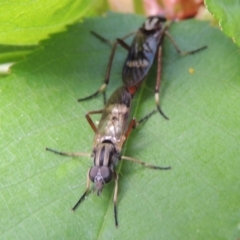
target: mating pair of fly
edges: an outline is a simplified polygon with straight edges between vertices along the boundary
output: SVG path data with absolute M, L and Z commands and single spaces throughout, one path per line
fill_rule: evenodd
M 118 175 L 115 168 L 119 160 L 125 160 L 137 163 L 149 168 L 161 170 L 168 170 L 172 167 L 163 167 L 152 165 L 131 157 L 121 155 L 121 150 L 125 141 L 136 126 L 146 121 L 154 113 L 158 112 L 166 119 L 168 119 L 161 109 L 159 101 L 159 93 L 161 78 L 161 71 L 162 49 L 163 41 L 165 36 L 169 38 L 176 50 L 181 55 L 193 54 L 206 48 L 205 46 L 195 50 L 186 52 L 181 51 L 167 30 L 170 24 L 165 18 L 157 16 L 152 16 L 147 18 L 143 25 L 139 28 L 137 32 L 129 34 L 120 39 L 116 39 L 113 43 L 105 39 L 96 33 L 93 33 L 96 37 L 103 41 L 111 44 L 112 48 L 107 68 L 104 84 L 93 94 L 85 98 L 82 98 L 77 101 L 82 101 L 90 99 L 102 92 L 104 96 L 105 107 L 101 110 L 95 111 L 91 111 L 86 114 L 86 119 L 95 133 L 93 149 L 91 154 L 83 153 L 69 153 L 56 151 L 48 148 L 45 149 L 57 154 L 73 157 L 85 156 L 92 157 L 94 165 L 88 170 L 87 179 L 86 190 L 72 209 L 74 212 L 90 191 L 90 181 L 94 182 L 94 188 L 99 196 L 104 185 L 109 182 L 114 178 L 115 182 L 113 201 L 114 203 L 114 213 L 115 225 L 118 226 L 117 207 L 118 181 Z M 131 103 L 133 97 L 145 78 L 154 62 L 155 56 L 157 60 L 157 72 L 155 90 L 155 96 L 156 108 L 142 119 L 138 121 L 135 119 L 130 119 Z M 106 103 L 105 90 L 109 82 L 111 68 L 117 45 L 120 45 L 129 52 L 124 64 L 122 74 L 123 85 L 114 92 Z M 94 114 L 101 114 L 101 118 L 97 127 L 90 116 Z M 136 34 L 130 47 L 124 40 L 134 34 Z

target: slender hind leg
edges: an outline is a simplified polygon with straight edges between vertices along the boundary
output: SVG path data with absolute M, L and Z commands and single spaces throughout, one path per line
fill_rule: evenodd
M 189 51 L 182 51 L 178 46 L 173 38 L 169 33 L 168 31 L 165 31 L 165 34 L 169 39 L 178 53 L 181 55 L 185 55 L 194 54 L 198 52 L 207 48 L 207 46 L 203 46 L 197 49 L 196 49 Z
M 118 175 L 115 171 L 114 174 L 115 180 L 114 195 L 114 199 L 113 197 L 114 205 L 114 212 L 115 226 L 118 227 L 118 223 L 117 210 L 117 203 L 118 187 Z
M 166 120 L 170 120 L 169 119 L 163 112 L 160 107 L 159 98 L 159 91 L 161 83 L 161 76 L 162 70 L 161 72 L 162 66 L 162 46 L 160 46 L 158 50 L 157 61 L 157 73 L 155 89 L 155 100 L 157 108 L 157 110 Z
M 160 107 L 159 98 L 159 91 L 161 82 L 161 78 L 162 60 L 162 46 L 160 46 L 158 50 L 157 61 L 157 76 L 155 90 L 155 100 L 157 107 L 158 112 L 166 119 L 168 120 L 169 119 L 162 111 Z M 180 50 L 180 49 L 172 37 L 168 32 L 169 31 L 164 31 L 164 34 L 169 38 L 176 50 L 180 55 L 185 55 L 194 54 L 198 52 L 207 48 L 207 46 L 204 46 L 200 48 L 190 51 L 184 51 Z
M 89 168 L 87 175 L 87 180 L 86 189 L 82 196 L 80 198 L 77 202 L 72 209 L 72 211 L 75 211 L 81 203 L 85 198 L 89 192 L 90 186 L 90 182 L 89 173 L 90 169 Z
M 116 50 L 118 44 L 119 44 L 129 52 L 130 46 L 123 41 L 125 39 L 130 36 L 134 34 L 135 33 L 130 33 L 122 38 L 120 39 L 116 39 L 116 41 L 112 42 L 106 39 L 98 34 L 94 32 L 91 32 L 93 35 L 102 41 L 111 45 L 112 45 L 112 48 L 108 63 L 106 73 L 104 82 L 97 91 L 90 95 L 86 97 L 78 99 L 78 103 L 79 102 L 91 99 L 97 96 L 98 94 L 103 92 L 104 104 L 106 103 L 106 97 L 105 90 L 109 82 L 110 74 L 114 57 Z

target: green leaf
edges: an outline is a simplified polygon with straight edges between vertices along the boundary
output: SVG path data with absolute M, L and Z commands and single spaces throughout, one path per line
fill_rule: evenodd
M 206 5 L 208 9 L 214 16 L 219 22 L 221 28 L 226 35 L 232 38 L 233 38 L 234 42 L 236 42 L 239 47 L 240 45 L 240 38 L 239 27 L 240 17 L 239 13 L 240 9 L 239 1 L 237 0 L 227 0 L 229 1 L 221 0 L 205 0 Z
M 34 50 L 37 49 L 37 46 L 18 46 L 4 45 L 0 45 L 0 63 L 15 62 L 13 61 L 23 60 L 26 56 L 28 54 Z
M 93 14 L 95 8 L 99 6 L 102 1 L 90 0 L 84 0 L 80 1 L 76 0 L 60 0 L 62 1 L 54 0 L 49 1 L 47 0 L 41 0 L 39 1 L 5 1 L 0 4 L 0 43 L 3 44 L 22 45 L 37 44 L 41 40 L 49 37 L 49 34 L 65 30 L 66 25 L 71 23 L 89 14 Z
M 77 159 L 62 157 L 45 151 L 46 147 L 64 151 L 91 152 L 94 134 L 84 116 L 88 111 L 101 109 L 103 105 L 101 96 L 89 101 L 79 103 L 75 100 L 93 93 L 103 82 L 110 51 L 110 47 L 92 36 L 89 31 L 93 30 L 112 40 L 137 29 L 145 19 L 132 15 L 111 14 L 106 17 L 88 19 L 83 23 L 70 26 L 66 32 L 57 34 L 42 43 L 42 47 L 12 68 L 13 75 L 0 80 L 1 125 L 0 198 L 1 226 L 0 231 L 1 239 L 200 239 L 236 239 L 240 237 L 239 217 L 240 201 L 239 151 L 240 140 L 239 109 L 240 75 L 238 50 L 231 40 L 223 35 L 221 31 L 210 26 L 207 22 L 187 21 L 172 25 L 170 32 L 182 50 L 192 50 L 207 44 L 208 49 L 193 55 L 179 56 L 167 38 L 164 43 L 162 79 L 160 95 L 162 111 L 170 118 L 168 122 L 157 113 L 144 124 L 132 132 L 123 149 L 122 154 L 161 166 L 173 166 L 171 171 L 161 171 L 146 169 L 133 163 L 124 161 L 119 164 L 119 183 L 118 206 L 119 228 L 115 229 L 112 204 L 114 182 L 104 187 L 101 197 L 91 193 L 73 214 L 70 210 L 85 190 L 87 170 L 93 164 L 92 160 L 84 157 Z M 156 66 L 154 66 L 133 101 L 133 115 L 139 119 L 155 108 L 154 93 L 156 74 Z M 127 53 L 125 49 L 118 47 L 112 70 L 111 79 L 107 92 L 108 97 L 121 83 L 122 66 Z M 100 116 L 96 116 L 93 120 L 99 120 Z

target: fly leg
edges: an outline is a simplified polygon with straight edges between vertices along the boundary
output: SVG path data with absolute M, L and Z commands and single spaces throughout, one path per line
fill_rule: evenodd
M 121 159 L 133 162 L 139 164 L 140 164 L 145 167 L 158 170 L 170 170 L 171 168 L 171 166 L 163 167 L 155 165 L 149 164 L 147 163 L 134 158 L 126 156 L 121 156 Z
M 117 203 L 118 187 L 118 175 L 115 171 L 114 174 L 115 180 L 114 195 L 114 199 L 113 197 L 114 205 L 114 212 L 115 226 L 118 227 L 118 223 L 117 210 Z
M 86 189 L 82 196 L 80 198 L 77 202 L 72 209 L 72 211 L 75 211 L 78 207 L 80 204 L 85 198 L 89 192 L 90 186 L 90 182 L 89 173 L 90 169 L 89 168 L 87 175 L 87 180 Z
M 155 90 L 155 100 L 157 107 L 158 112 L 166 119 L 168 120 L 169 119 L 163 112 L 160 107 L 159 92 L 161 81 L 161 77 L 162 59 L 162 46 L 161 44 L 158 50 L 157 61 L 157 76 Z M 185 52 L 181 50 L 180 49 L 172 37 L 168 32 L 169 31 L 165 30 L 164 33 L 170 40 L 178 53 L 181 55 L 184 55 L 193 54 L 207 48 L 207 46 L 204 46 L 200 48 L 190 51 Z
M 155 165 L 149 164 L 140 160 L 131 157 L 125 156 L 121 156 L 120 159 L 121 159 L 133 162 L 139 164 L 140 164 L 145 167 L 153 169 L 162 170 L 170 170 L 171 168 L 170 166 L 164 167 L 159 166 Z M 143 122 L 149 118 L 147 116 L 140 120 L 142 122 L 137 122 L 137 120 L 133 118 L 130 122 L 127 130 L 125 134 L 125 140 L 129 136 L 131 132 L 135 127 Z M 154 110 L 153 112 L 150 114 L 154 114 Z
M 160 46 L 158 50 L 157 57 L 157 75 L 155 89 L 155 100 L 157 108 L 157 110 L 166 120 L 170 120 L 169 119 L 163 112 L 160 107 L 159 98 L 159 92 L 161 81 L 161 77 L 162 61 L 162 46 Z
M 90 116 L 92 114 L 102 114 L 103 110 L 102 109 L 100 110 L 92 111 L 88 112 L 85 116 L 89 124 L 95 133 L 97 133 L 97 128 L 92 119 Z
M 92 155 L 87 153 L 83 153 L 77 152 L 73 153 L 63 152 L 58 151 L 48 148 L 46 148 L 46 150 L 54 153 L 57 154 L 64 156 L 75 157 L 84 156 L 91 157 Z M 76 209 L 79 205 L 85 198 L 89 191 L 90 185 L 89 170 L 87 174 L 87 180 L 86 189 L 84 193 L 72 209 L 72 211 L 75 211 Z
M 138 125 L 142 124 L 149 119 L 152 115 L 156 113 L 158 111 L 155 109 L 152 111 L 144 117 L 139 120 L 139 121 L 134 118 L 130 121 L 127 131 L 126 130 L 124 141 L 128 138 L 132 130 L 135 129 Z
M 91 99 L 95 97 L 100 93 L 103 92 L 104 105 L 106 102 L 106 97 L 105 90 L 109 82 L 110 73 L 112 65 L 113 60 L 115 53 L 118 42 L 116 40 L 112 46 L 112 50 L 110 55 L 108 64 L 106 73 L 104 82 L 97 91 L 90 95 L 86 97 L 78 99 L 78 103 L 79 102 Z
M 182 51 L 178 46 L 173 38 L 169 33 L 170 32 L 166 31 L 164 33 L 169 39 L 178 53 L 181 55 L 185 55 L 194 54 L 197 52 L 198 52 L 207 48 L 207 46 L 204 46 L 194 50 L 190 51 Z
M 138 125 L 145 123 L 152 115 L 158 112 L 158 111 L 159 110 L 155 109 L 149 113 L 138 121 L 137 124 Z
M 83 157 L 81 156 L 86 157 L 91 157 L 91 154 L 87 153 L 77 152 L 64 152 L 55 150 L 53 149 L 47 148 L 44 150 L 48 151 L 52 152 L 52 153 L 64 156 L 73 157 Z
M 55 150 L 53 149 L 47 148 L 44 150 L 46 150 L 59 155 L 71 157 L 78 157 L 82 156 L 91 157 L 92 155 L 88 153 L 76 152 L 64 152 Z M 92 111 L 88 112 L 85 116 L 89 124 L 95 133 L 97 133 L 97 128 L 90 116 L 92 114 L 101 114 L 103 110 L 99 110 L 95 111 Z
M 130 122 L 127 130 L 125 134 L 125 137 L 124 142 L 125 140 L 126 139 L 129 137 L 129 136 L 133 128 L 134 129 L 138 124 L 138 122 L 134 117 Z
M 64 156 L 75 157 L 83 156 L 92 157 L 92 155 L 87 153 L 83 153 L 77 152 L 73 153 L 63 152 L 58 151 L 48 148 L 46 148 L 46 150 L 54 153 L 57 154 Z M 87 180 L 86 189 L 85 191 L 78 201 L 74 206 L 72 209 L 72 211 L 75 211 L 79 205 L 85 198 L 87 195 L 89 191 L 90 185 L 89 170 L 87 174 Z
M 109 82 L 110 74 L 112 66 L 113 60 L 116 50 L 118 44 L 119 44 L 129 52 L 130 46 L 124 42 L 124 38 L 125 39 L 135 33 L 130 33 L 122 38 L 120 39 L 116 39 L 116 41 L 112 42 L 106 39 L 98 34 L 94 32 L 91 32 L 93 35 L 102 41 L 111 45 L 112 47 L 112 48 L 108 63 L 106 73 L 104 82 L 97 91 L 87 97 L 78 99 L 78 103 L 79 102 L 91 99 L 95 97 L 100 93 L 103 93 L 104 103 L 105 105 L 106 101 L 106 95 L 105 90 Z

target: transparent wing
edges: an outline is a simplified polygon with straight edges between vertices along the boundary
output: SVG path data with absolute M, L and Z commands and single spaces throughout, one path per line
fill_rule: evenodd
M 130 107 L 132 98 L 130 93 L 128 92 L 126 87 L 122 87 L 118 88 L 110 97 L 106 104 L 101 117 L 98 127 L 98 131 L 95 138 L 95 142 L 111 141 L 112 143 L 116 144 L 121 141 L 122 137 L 126 133 L 128 126 L 130 114 Z

